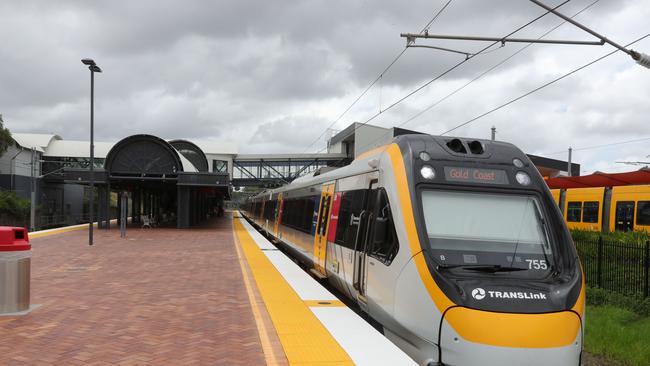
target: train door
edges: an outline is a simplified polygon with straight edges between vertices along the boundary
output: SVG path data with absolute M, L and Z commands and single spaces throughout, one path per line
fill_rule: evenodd
M 355 241 L 353 280 L 353 286 L 357 293 L 357 299 L 360 307 L 367 312 L 367 298 L 366 294 L 367 286 L 367 276 L 368 256 L 370 231 L 374 215 L 375 200 L 367 198 L 364 209 L 359 216 L 358 220 L 357 233 Z M 377 182 L 377 178 L 370 181 L 369 192 L 376 188 Z
M 322 185 L 321 194 L 320 205 L 318 213 L 318 218 L 316 226 L 316 231 L 314 237 L 314 254 L 313 252 L 314 264 L 313 273 L 322 278 L 326 277 L 325 263 L 326 261 L 328 229 L 330 217 L 330 211 L 335 183 L 327 183 Z
M 399 274 L 395 267 L 391 265 L 399 249 L 399 244 L 394 223 L 393 215 L 386 190 L 381 187 L 370 192 L 370 200 L 375 203 L 372 208 L 372 220 L 369 224 L 369 232 L 367 240 L 367 257 L 366 292 L 369 300 L 368 305 L 368 313 L 377 320 L 381 318 L 383 314 L 392 313 L 394 303 L 394 285 Z
M 283 209 L 283 194 L 284 193 L 280 192 L 277 198 L 276 211 L 274 227 L 274 232 L 276 236 L 280 239 L 281 239 L 281 234 L 279 231 L 279 226 L 281 221 L 281 217 Z
M 616 202 L 616 211 L 615 215 L 616 221 L 616 230 L 625 232 L 627 231 L 631 231 L 634 229 L 634 225 L 633 221 L 634 217 L 634 210 L 635 202 L 631 201 Z
M 350 295 L 349 297 L 355 299 L 358 293 L 357 286 L 357 279 L 355 265 L 357 258 L 355 251 L 359 237 L 363 230 L 359 227 L 363 217 L 367 214 L 365 212 L 368 191 L 366 188 L 368 183 L 363 178 L 355 177 L 350 177 L 339 181 L 339 188 L 348 189 L 336 194 L 340 194 L 336 231 L 332 242 L 336 243 L 340 253 L 338 267 L 336 271 L 342 280 L 342 290 Z M 334 228 L 332 224 L 330 230 Z

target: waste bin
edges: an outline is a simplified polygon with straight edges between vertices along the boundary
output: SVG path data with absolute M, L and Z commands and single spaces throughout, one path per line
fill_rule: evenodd
M 30 288 L 31 254 L 31 246 L 29 242 L 27 230 L 23 228 L 11 227 L 0 227 L 0 314 L 28 311 L 30 304 Z

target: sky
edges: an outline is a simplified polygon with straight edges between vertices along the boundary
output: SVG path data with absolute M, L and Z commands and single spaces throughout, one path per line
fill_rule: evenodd
M 71 140 L 88 140 L 90 73 L 79 60 L 92 57 L 104 72 L 95 76 L 95 140 L 114 141 L 139 132 L 165 137 L 223 141 L 236 144 L 241 153 L 295 153 L 323 151 L 327 136 L 355 122 L 440 134 L 491 110 L 614 50 L 612 46 L 552 45 L 515 43 L 498 44 L 465 61 L 466 56 L 427 48 L 409 48 L 382 74 L 407 43 L 400 33 L 419 33 L 449 0 L 414 0 L 407 2 L 382 0 L 222 1 L 183 0 L 93 1 L 79 0 L 41 1 L 0 1 L 0 113 L 12 132 L 54 133 Z M 650 70 L 637 65 L 626 53 L 618 52 L 547 87 L 449 133 L 455 136 L 489 138 L 492 125 L 497 128 L 497 139 L 514 143 L 526 152 L 565 160 L 569 146 L 576 149 L 572 160 L 582 165 L 582 173 L 630 171 L 640 167 L 616 163 L 622 161 L 650 161 Z M 521 0 L 452 0 L 429 27 L 429 34 L 504 37 L 546 12 L 532 2 Z M 622 45 L 650 34 L 650 8 L 645 0 L 570 0 L 558 9 L 586 25 Z M 536 39 L 557 26 L 545 39 L 591 40 L 595 38 L 549 13 L 511 36 Z M 484 42 L 418 39 L 415 44 L 450 48 L 475 54 L 490 44 Z M 650 36 L 630 47 L 650 55 Z M 377 82 L 354 104 L 363 91 L 378 78 Z M 480 78 L 471 81 L 508 58 L 509 59 Z M 560 5 L 559 0 L 544 0 L 550 6 Z M 402 99 L 431 80 L 435 80 L 405 99 Z M 466 87 L 439 101 L 467 83 Z

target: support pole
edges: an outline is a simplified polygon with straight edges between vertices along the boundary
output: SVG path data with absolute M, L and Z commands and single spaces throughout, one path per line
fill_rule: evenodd
M 89 209 L 89 245 L 93 245 L 94 204 L 94 134 L 94 72 L 95 71 L 91 70 L 91 85 L 90 108 L 90 186 Z
M 98 229 L 105 229 L 105 209 L 104 211 L 105 205 L 106 196 L 105 193 L 105 186 L 102 186 L 98 187 L 98 216 L 97 214 Z
M 407 38 L 407 41 L 411 41 L 419 38 L 426 39 L 460 40 L 489 42 L 514 43 L 530 43 L 553 44 L 574 45 L 597 46 L 602 46 L 605 42 L 604 40 L 598 41 L 581 41 L 567 40 L 545 39 L 514 38 L 502 37 L 467 36 L 444 35 L 434 34 L 424 34 L 402 33 L 399 35 L 403 38 Z M 465 52 L 437 47 L 435 48 L 456 53 L 468 54 Z M 409 45 L 408 47 L 413 47 L 413 45 Z
M 126 235 L 126 230 L 128 214 L 128 194 L 125 190 L 124 192 L 120 192 L 120 199 L 121 205 L 120 203 L 121 208 L 120 213 L 120 237 L 125 239 Z
M 627 49 L 623 46 L 592 30 L 571 18 L 565 15 L 537 0 L 529 0 L 532 2 L 546 10 L 551 13 L 559 17 L 565 21 L 600 39 L 602 42 L 607 43 L 620 50 L 630 55 L 634 60 L 638 60 L 640 56 L 637 52 Z
M 106 210 L 107 214 L 106 229 L 110 231 L 111 213 L 110 203 L 111 201 L 111 191 L 110 178 L 107 182 L 106 195 L 107 195 L 106 200 Z
M 31 154 L 31 185 L 30 183 L 31 190 L 30 199 L 31 197 L 30 214 L 30 231 L 36 231 L 36 213 L 35 215 L 36 209 L 36 166 L 35 147 L 32 147 Z
M 571 154 L 573 151 L 573 149 L 569 147 L 569 160 L 567 162 L 567 172 L 570 178 L 573 174 L 571 172 Z

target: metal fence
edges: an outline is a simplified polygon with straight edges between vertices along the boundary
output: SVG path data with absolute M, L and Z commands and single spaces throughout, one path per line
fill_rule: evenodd
M 586 283 L 591 286 L 628 295 L 648 297 L 650 290 L 650 240 L 643 243 L 621 243 L 608 241 L 600 237 L 592 239 L 581 238 L 574 240 L 585 274 Z

